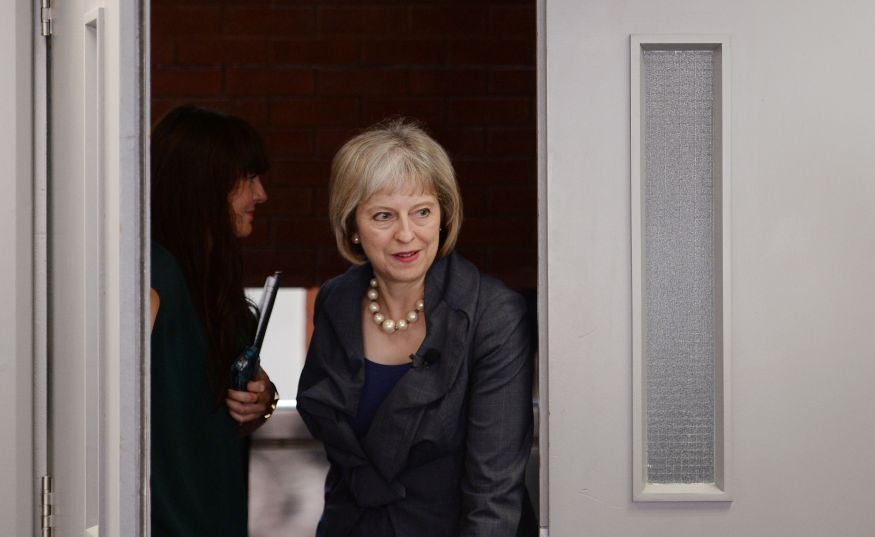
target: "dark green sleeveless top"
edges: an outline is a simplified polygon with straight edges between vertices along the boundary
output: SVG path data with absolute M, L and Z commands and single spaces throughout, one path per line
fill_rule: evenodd
M 160 296 L 160 307 L 151 335 L 151 474 L 152 536 L 196 537 L 211 536 L 245 536 L 247 532 L 247 472 L 245 443 L 239 436 L 239 428 L 224 406 L 216 409 L 207 376 L 207 343 L 204 327 L 193 306 L 183 274 L 174 258 L 161 245 L 151 244 L 151 286 Z

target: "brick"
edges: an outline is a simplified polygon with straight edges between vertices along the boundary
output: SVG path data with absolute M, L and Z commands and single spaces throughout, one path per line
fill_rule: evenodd
M 369 35 L 405 35 L 409 30 L 408 8 L 404 6 L 320 6 L 318 15 L 319 23 L 319 30 L 322 35 L 340 34 Z
M 269 5 L 281 5 L 284 3 L 279 0 L 221 0 L 222 4 L 226 6 L 238 6 L 236 5 L 245 6 L 265 6 L 265 10 Z M 199 1 L 205 1 L 203 0 L 196 0 Z M 187 2 L 191 0 L 185 0 Z M 211 1 L 216 2 L 216 0 Z
M 462 195 L 464 216 L 463 221 L 469 216 L 474 216 L 486 214 L 488 210 L 488 188 L 481 186 L 471 186 L 460 183 L 460 187 Z
M 262 249 L 270 248 L 272 244 L 270 221 L 265 205 L 259 206 L 256 210 L 256 215 L 253 224 L 253 230 L 249 237 L 245 237 L 245 247 L 251 251 Z
M 270 155 L 274 156 L 279 159 L 304 156 L 307 157 L 312 156 L 314 147 L 314 137 L 311 130 L 286 130 L 270 129 L 262 133 L 269 151 Z
M 490 95 L 504 95 L 535 96 L 537 85 L 537 74 L 534 68 L 511 69 L 493 69 L 489 74 L 489 86 L 488 90 Z
M 461 95 L 472 96 L 485 94 L 487 86 L 487 72 L 482 69 L 460 69 L 449 68 L 445 69 L 410 69 L 409 74 L 409 91 L 411 95 Z
M 272 216 L 277 215 L 288 217 L 294 217 L 311 214 L 312 196 L 312 190 L 307 187 L 272 186 L 268 192 L 269 200 L 263 205 L 265 213 Z
M 318 0 L 318 5 L 351 6 L 365 7 L 371 4 L 375 6 L 383 6 L 396 5 L 405 6 L 411 3 L 412 0 L 374 0 L 370 2 L 364 2 L 361 0 Z M 306 3 L 310 4 L 314 3 L 314 0 L 273 0 L 277 5 L 287 4 Z M 427 2 L 444 2 L 447 0 L 413 0 L 418 3 Z
M 268 7 L 261 6 L 257 7 L 245 6 L 247 7 L 226 7 L 222 19 L 222 27 L 223 35 L 228 36 L 262 36 L 271 34 L 273 10 Z
M 225 99 L 203 100 L 199 100 L 193 104 L 218 110 L 228 114 L 236 116 L 247 121 L 257 128 L 262 136 L 265 134 L 263 130 L 267 123 L 267 103 L 266 98 L 244 99 L 239 98 L 235 99 L 223 98 Z
M 327 218 L 329 203 L 329 194 L 328 183 L 327 181 L 321 186 L 313 189 L 313 200 L 314 214 L 324 214 Z
M 316 135 L 316 155 L 320 157 L 331 159 L 340 147 L 355 135 L 362 130 L 358 128 L 332 128 L 330 129 L 319 129 Z
M 506 160 L 469 160 L 461 159 L 453 162 L 460 182 L 464 184 L 525 184 L 537 181 L 537 174 L 536 161 L 534 158 L 530 161 Z
M 218 36 L 221 32 L 221 8 L 213 4 L 208 6 L 154 6 L 151 10 L 151 29 L 153 42 L 166 37 L 183 37 L 187 39 L 196 36 Z
M 262 287 L 266 276 L 276 270 L 283 270 L 282 287 L 305 287 L 311 285 L 316 278 L 314 270 L 315 249 L 300 249 L 263 252 L 259 251 L 251 252 L 244 249 L 244 285 L 252 287 Z
M 405 95 L 407 88 L 407 72 L 403 70 L 375 70 L 352 69 L 348 70 L 319 70 L 318 75 L 318 93 L 324 95 Z
M 275 243 L 276 248 L 295 247 L 309 247 L 334 245 L 334 239 L 327 217 L 307 217 L 305 218 L 290 218 L 282 220 L 275 220 Z
M 483 272 L 489 269 L 489 259 L 487 249 L 481 246 L 469 244 L 465 237 L 466 230 L 463 222 L 463 225 L 457 246 L 459 253 L 472 263 Z
M 354 98 L 329 98 L 319 99 L 314 98 L 310 99 L 278 100 L 271 103 L 270 115 L 272 124 L 288 126 L 357 125 L 359 116 L 359 101 Z
M 508 5 L 533 4 L 535 0 L 449 0 L 449 4 L 463 4 L 467 5 L 471 4 L 476 5 L 482 4 L 493 5 L 497 4 Z
M 272 59 L 275 64 L 302 65 L 348 65 L 357 64 L 360 59 L 360 44 L 358 40 L 350 39 L 327 39 L 325 40 L 286 40 L 273 42 L 272 49 Z
M 537 275 L 538 269 L 537 244 L 535 240 L 530 244 L 520 244 L 517 248 L 494 247 L 490 248 L 490 274 L 504 282 L 508 287 L 522 291 L 527 295 L 527 301 L 533 301 L 529 307 L 534 307 L 536 300 Z
M 258 5 L 267 6 L 273 3 L 281 4 L 282 0 L 193 0 L 152 0 L 149 5 L 156 6 L 171 6 L 177 8 L 181 6 L 190 7 L 203 6 L 201 5 L 220 6 L 249 5 Z
M 428 125 L 439 125 L 445 123 L 446 113 L 446 102 L 441 99 L 366 99 L 362 100 L 362 119 L 364 123 L 369 124 L 378 122 L 386 118 L 403 116 L 415 119 Z
M 413 35 L 442 37 L 457 35 L 472 35 L 485 34 L 489 26 L 490 15 L 488 6 L 420 6 L 413 5 L 410 10 L 410 28 Z
M 155 98 L 153 95 L 150 108 L 151 120 L 150 124 L 154 126 L 157 122 L 167 114 L 176 104 L 173 99 L 165 99 Z
M 327 187 L 331 157 L 339 147 L 368 123 L 395 112 L 425 119 L 430 132 L 451 154 L 463 193 L 466 218 L 459 249 L 483 269 L 516 287 L 534 287 L 537 280 L 536 157 L 534 122 L 535 67 L 534 4 L 533 0 L 424 0 L 409 4 L 401 0 L 386 0 L 363 6 L 351 0 L 223 0 L 220 4 L 196 0 L 153 0 L 153 10 L 160 13 L 152 29 L 171 33 L 153 33 L 152 69 L 157 83 L 151 109 L 155 118 L 177 104 L 192 101 L 240 116 L 255 124 L 269 145 L 273 167 L 265 179 L 270 201 L 259 209 L 253 234 L 244 242 L 245 276 L 252 286 L 260 286 L 269 270 L 285 270 L 284 285 L 313 286 L 346 269 L 349 264 L 338 255 L 327 219 Z M 219 72 L 225 68 L 224 85 L 218 92 L 185 88 L 171 95 L 166 88 L 179 84 L 160 72 Z M 286 86 L 282 72 L 310 71 L 310 84 Z M 184 18 L 208 12 L 206 21 L 188 21 Z M 189 12 L 180 20 L 168 20 L 167 12 L 176 17 L 180 10 Z M 489 17 L 472 17 L 471 13 L 487 11 Z M 309 21 L 292 13 L 313 13 Z M 217 9 L 220 16 L 217 21 L 208 11 Z M 264 10 L 252 9 L 256 1 Z M 180 70 L 177 64 L 195 67 Z
M 270 105 L 270 124 L 277 126 L 287 126 L 300 127 L 317 125 L 319 121 L 317 109 L 319 101 L 314 98 L 290 100 L 285 99 L 281 100 L 274 100 Z
M 151 83 L 152 93 L 155 97 L 195 97 L 217 95 L 221 93 L 222 83 L 222 74 L 220 69 L 213 68 L 203 69 L 170 69 L 160 68 L 153 70 Z
M 500 129 L 492 130 L 488 136 L 488 153 L 492 155 L 531 158 L 537 157 L 537 138 L 536 131 L 532 128 L 522 128 L 520 129 Z M 530 106 L 535 106 L 533 101 Z
M 275 158 L 272 162 L 270 174 L 274 184 L 279 185 L 312 186 L 316 185 L 320 186 L 324 186 L 328 184 L 330 172 L 330 163 L 327 159 L 319 160 L 282 160 Z
M 537 209 L 537 184 L 532 184 L 523 186 L 513 187 L 500 185 L 491 187 L 489 194 L 488 209 L 489 214 L 497 215 L 502 214 L 520 214 L 521 212 L 525 214 L 536 215 Z
M 459 99 L 451 102 L 448 111 L 449 124 L 458 125 L 510 125 L 531 124 L 534 120 L 534 105 L 530 99 L 520 98 L 471 98 L 469 99 Z
M 365 41 L 362 45 L 362 63 L 376 65 L 440 65 L 446 63 L 447 53 L 447 46 L 444 40 L 413 40 L 385 39 L 376 41 Z
M 168 39 L 163 39 L 161 40 L 153 40 L 151 44 L 151 64 L 154 66 L 161 66 L 173 64 L 176 59 L 176 45 L 175 41 Z
M 536 47 L 534 37 L 530 39 L 468 39 L 449 42 L 448 63 L 456 65 L 503 65 L 534 66 L 536 58 Z
M 301 36 L 314 35 L 316 31 L 316 12 L 314 7 L 274 8 L 245 6 L 247 7 L 230 7 L 226 9 L 223 19 L 223 30 L 226 35 L 271 36 L 286 36 L 290 35 Z
M 177 52 L 177 62 L 182 65 L 263 65 L 268 62 L 269 54 L 269 43 L 262 39 L 211 39 L 193 40 L 180 40 Z
M 482 156 L 486 151 L 486 133 L 484 129 L 479 127 L 473 128 L 458 129 L 454 128 L 439 127 L 433 129 L 433 136 L 446 150 L 452 159 L 471 156 Z
M 536 35 L 536 7 L 533 3 L 528 5 L 494 5 L 490 7 L 489 26 L 489 30 L 491 34 L 504 37 L 518 36 L 525 37 Z
M 492 216 L 477 216 L 475 217 L 466 217 L 464 224 L 464 229 L 466 244 L 475 245 L 512 245 L 529 242 L 536 239 L 537 233 L 537 227 L 536 223 L 527 218 L 499 218 Z M 521 212 L 520 216 L 525 214 Z
M 226 71 L 226 89 L 230 95 L 269 95 L 277 97 L 285 95 L 308 95 L 314 92 L 314 76 L 312 71 L 307 69 L 263 69 L 231 68 Z
M 339 253 L 336 248 L 336 244 L 333 239 L 334 237 L 332 232 L 332 245 L 323 247 L 319 249 L 319 254 L 316 269 L 318 274 L 322 275 L 324 280 L 342 273 L 349 268 L 350 262 L 344 259 Z
M 531 245 L 522 245 L 513 249 L 495 249 L 491 252 L 491 261 L 494 266 L 507 266 L 505 267 L 519 266 L 537 270 L 537 244 Z
M 311 272 L 316 265 L 319 250 L 317 248 L 297 247 L 290 247 L 276 252 L 273 261 L 292 271 L 302 273 Z M 304 286 L 299 283 L 294 286 Z
M 177 98 L 169 100 L 169 107 L 173 107 L 185 104 L 189 104 L 214 110 L 239 117 L 250 123 L 260 131 L 263 129 L 265 113 L 261 108 L 261 103 L 257 100 L 230 100 L 220 97 L 215 98 L 209 97 L 202 97 L 198 98 Z
M 356 126 L 360 124 L 360 99 L 356 98 L 321 98 L 319 106 L 319 125 L 331 125 Z
M 530 294 L 537 289 L 537 266 L 533 267 L 515 265 L 507 266 L 500 266 L 493 263 L 493 268 L 487 273 L 491 276 L 505 283 L 507 287 L 514 289 L 525 294 Z M 536 322 L 533 318 L 532 323 Z M 536 325 L 534 330 L 537 330 Z
M 151 6 L 163 6 L 167 5 L 175 7 L 179 7 L 180 1 L 178 0 L 152 0 L 150 3 Z M 187 5 L 200 5 L 207 4 L 211 5 L 215 4 L 215 0 L 186 0 L 185 3 Z
M 314 0 L 270 0 L 270 4 L 277 6 L 287 6 L 310 5 L 317 4 Z M 318 4 L 318 5 L 327 4 L 344 4 L 357 1 L 358 0 L 318 0 Z

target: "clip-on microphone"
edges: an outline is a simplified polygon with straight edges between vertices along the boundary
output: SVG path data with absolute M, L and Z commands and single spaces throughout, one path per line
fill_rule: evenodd
M 416 353 L 409 356 L 412 362 L 412 369 L 424 369 L 436 363 L 440 358 L 440 352 L 435 349 L 430 349 L 425 352 L 423 357 Z

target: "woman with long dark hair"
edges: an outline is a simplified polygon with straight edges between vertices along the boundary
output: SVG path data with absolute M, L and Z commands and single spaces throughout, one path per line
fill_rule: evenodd
M 239 240 L 251 234 L 256 206 L 268 199 L 260 179 L 269 167 L 264 144 L 253 127 L 241 119 L 202 108 L 183 106 L 170 111 L 154 128 L 151 139 L 151 280 L 152 310 L 151 365 L 151 484 L 153 536 L 245 536 L 247 528 L 247 460 L 245 436 L 268 418 L 278 396 L 266 373 L 261 369 L 243 392 L 229 389 L 231 363 L 252 339 L 257 316 L 244 294 Z

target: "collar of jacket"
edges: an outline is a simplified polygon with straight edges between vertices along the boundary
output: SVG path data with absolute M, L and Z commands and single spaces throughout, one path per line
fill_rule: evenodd
M 427 272 L 425 284 L 425 310 L 426 336 L 417 353 L 423 355 L 430 351 L 439 353 L 439 358 L 426 368 L 411 370 L 411 374 L 403 378 L 417 377 L 417 382 L 398 383 L 415 390 L 397 389 L 392 392 L 400 392 L 401 397 L 392 397 L 394 403 L 407 407 L 428 404 L 445 393 L 463 360 L 458 351 L 464 346 L 477 305 L 480 280 L 479 271 L 469 262 L 454 252 L 450 255 L 436 260 Z M 373 272 L 370 263 L 353 267 L 334 281 L 323 301 L 321 307 L 333 329 L 333 335 L 344 350 L 348 363 L 340 369 L 350 372 L 348 380 L 356 389 L 356 397 L 345 401 L 339 409 L 351 416 L 355 414 L 359 391 L 364 380 L 363 373 L 362 300 Z

